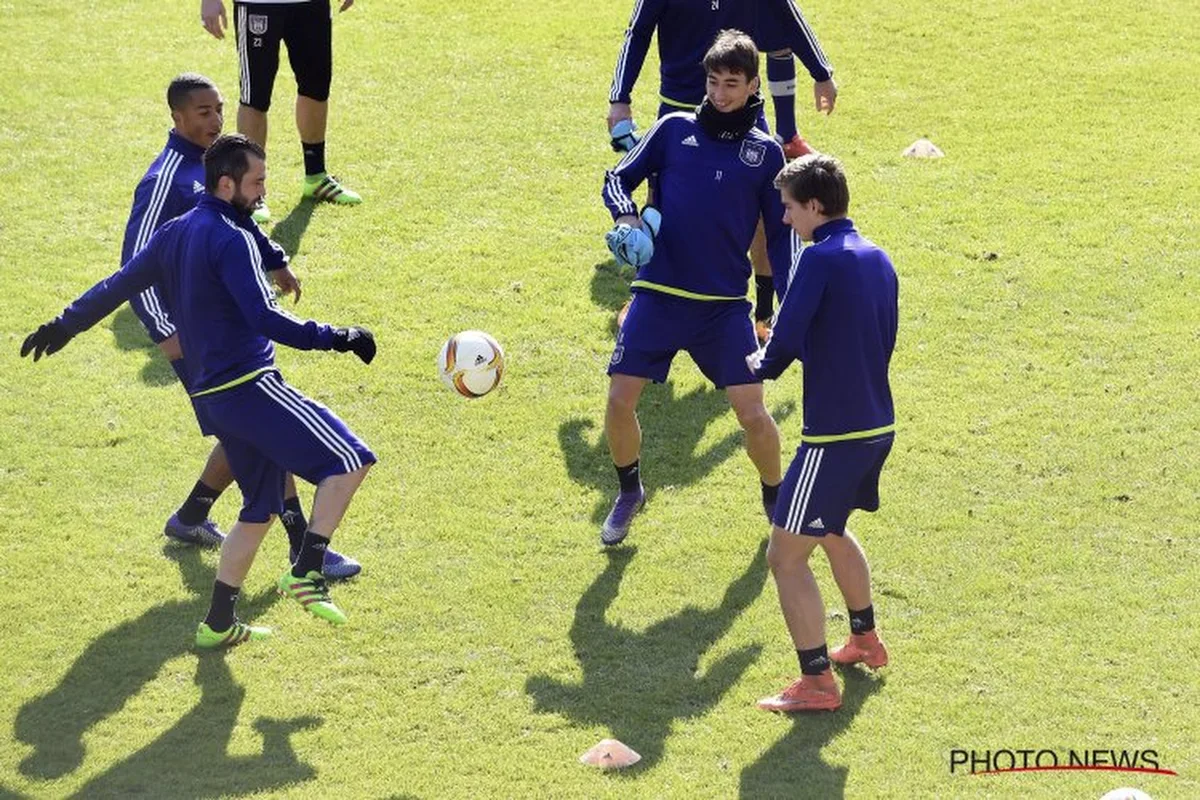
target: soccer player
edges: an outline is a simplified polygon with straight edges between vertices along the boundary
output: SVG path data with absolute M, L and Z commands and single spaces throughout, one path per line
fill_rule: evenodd
M 695 112 L 674 112 L 662 117 L 606 177 L 602 194 L 616 224 L 606 239 L 618 260 L 639 268 L 631 288 L 634 297 L 610 362 L 605 432 L 621 489 L 600 533 L 604 545 L 614 545 L 626 538 L 632 518 L 645 502 L 639 474 L 640 428 L 635 409 L 647 381 L 665 382 L 674 355 L 685 349 L 708 379 L 725 391 L 746 434 L 746 447 L 761 479 L 764 509 L 770 519 L 781 479 L 779 431 L 764 404 L 762 383 L 748 370 L 744 357 L 757 349 L 746 296 L 751 269 L 746 253 L 761 217 L 765 221 L 767 241 L 777 274 L 786 275 L 792 242 L 772 180 L 785 161 L 779 144 L 755 125 L 761 113 L 758 52 L 749 36 L 739 31 L 722 31 L 703 58 L 707 79 L 706 97 Z M 639 213 L 631 193 L 651 175 L 656 175 L 656 207 Z
M 186 72 L 173 79 L 166 92 L 173 123 L 166 146 L 150 166 L 136 188 L 122 248 L 122 264 L 127 262 L 140 251 L 163 223 L 192 209 L 204 192 L 203 151 L 221 134 L 223 126 L 223 97 L 214 83 L 205 76 Z M 220 442 L 216 443 L 199 478 L 186 500 L 165 524 L 164 534 L 184 543 L 219 546 L 224 535 L 208 517 L 210 507 L 234 479 Z M 179 338 L 169 310 L 158 287 L 152 285 L 129 301 L 132 309 L 187 389 Z M 256 225 L 250 229 L 258 246 L 264 270 L 284 293 L 292 293 L 298 302 L 301 285 L 288 267 L 288 257 L 280 246 L 268 239 Z M 307 525 L 293 479 L 289 474 L 283 518 L 293 556 L 299 548 Z M 361 572 L 361 564 L 330 549 L 322 572 L 330 579 L 347 579 Z
M 657 31 L 660 66 L 660 96 L 659 117 L 676 110 L 694 110 L 704 98 L 706 77 L 701 63 L 705 52 L 721 29 L 750 31 L 760 49 L 772 49 L 767 58 L 768 79 L 776 109 L 776 121 L 780 140 L 789 159 L 811 151 L 796 129 L 794 108 L 795 74 L 793 51 L 800 56 L 813 78 L 818 111 L 832 112 L 837 95 L 832 66 L 821 49 L 817 38 L 792 0 L 714 0 L 710 3 L 680 2 L 673 0 L 637 0 L 617 60 L 609 98 L 608 126 L 615 150 L 628 150 L 637 142 L 631 106 L 631 94 L 648 51 L 652 35 Z M 752 242 L 751 259 L 755 274 L 755 305 L 756 333 L 764 341 L 774 309 L 773 283 L 770 263 L 761 234 Z M 768 130 L 764 116 L 760 123 L 763 130 Z
M 814 154 L 789 163 L 775 179 L 786 213 L 785 220 L 802 239 L 814 243 L 803 251 L 789 283 L 768 345 L 747 360 L 760 379 L 777 379 L 794 359 L 803 362 L 803 428 L 800 447 L 783 480 L 767 553 L 786 623 L 798 655 L 802 676 L 777 695 L 758 701 L 759 708 L 775 711 L 834 710 L 841 705 L 840 692 L 830 670 L 830 661 L 844 665 L 862 662 L 872 669 L 887 665 L 888 653 L 875 628 L 868 563 L 862 548 L 845 525 L 852 509 L 878 510 L 878 479 L 894 439 L 894 413 L 888 375 L 898 324 L 898 280 L 887 253 L 859 234 L 848 216 L 849 192 L 843 168 L 833 157 Z M 827 653 L 824 605 L 808 559 L 817 546 L 823 547 L 849 612 L 851 634 L 846 644 Z
M 186 359 L 184 365 L 196 415 L 203 432 L 220 438 L 244 498 L 241 513 L 223 543 L 210 609 L 195 636 L 200 648 L 227 647 L 270 636 L 270 629 L 245 626 L 235 616 L 236 599 L 258 547 L 275 516 L 283 512 L 284 475 L 289 471 L 317 484 L 312 516 L 295 563 L 279 578 L 278 589 L 317 617 L 338 625 L 347 619 L 332 601 L 320 570 L 325 550 L 351 499 L 376 457 L 331 411 L 286 384 L 275 367 L 273 340 L 295 348 L 352 352 L 369 364 L 377 349 L 372 335 L 363 328 L 337 328 L 313 321 L 303 322 L 281 310 L 262 272 L 261 254 L 253 235 L 250 213 L 265 193 L 265 151 L 243 135 L 220 136 L 204 153 L 205 194 L 194 209 L 162 226 L 132 260 L 70 304 L 61 315 L 30 334 L 21 345 L 21 356 L 32 354 L 35 361 L 60 350 L 74 336 L 98 323 L 122 302 L 157 284 L 171 309 Z
M 240 98 L 237 119 L 237 130 L 265 148 L 268 134 L 268 112 L 279 61 L 280 43 L 285 43 L 297 87 L 295 118 L 303 152 L 305 174 L 301 196 L 317 201 L 343 205 L 358 205 L 363 198 L 326 171 L 325 152 L 328 105 L 332 75 L 332 20 L 330 0 L 235 0 L 233 6 L 239 68 Z M 217 39 L 224 39 L 228 23 L 223 0 L 201 0 L 201 21 L 206 30 Z M 254 220 L 262 222 L 270 218 L 270 210 L 264 205 L 254 211 Z M 355 0 L 342 0 L 339 12 L 348 10 Z

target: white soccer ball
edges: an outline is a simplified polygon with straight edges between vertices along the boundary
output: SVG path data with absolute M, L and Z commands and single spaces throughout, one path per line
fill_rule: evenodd
M 1152 798 L 1145 792 L 1135 788 L 1125 787 L 1114 789 L 1104 794 L 1100 800 L 1152 800 Z
M 504 353 L 498 342 L 487 333 L 476 330 L 467 330 L 450 337 L 441 349 L 437 359 L 439 374 L 448 387 L 465 397 L 472 398 L 480 397 L 492 391 L 500 382 L 504 368 Z

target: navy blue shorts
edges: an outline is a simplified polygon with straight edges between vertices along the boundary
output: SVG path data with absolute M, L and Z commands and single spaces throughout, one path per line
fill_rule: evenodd
M 694 108 L 684 108 L 665 103 L 660 103 L 658 114 L 658 118 L 660 119 L 667 114 L 682 111 L 694 111 Z M 769 126 L 765 114 L 765 102 L 762 108 L 761 108 L 756 126 L 764 133 L 770 134 Z
M 782 482 L 773 521 L 774 525 L 793 533 L 820 537 L 830 533 L 842 535 L 851 512 L 856 508 L 874 512 L 879 506 L 878 483 L 882 467 L 891 449 L 895 434 L 859 441 L 845 441 L 818 445 L 807 443 L 801 445 Z
M 176 328 L 170 318 L 166 305 L 162 301 L 161 295 L 155 286 L 151 286 L 132 298 L 129 302 L 131 308 L 147 331 L 154 343 L 158 344 L 164 341 L 176 333 Z
M 283 381 L 278 372 L 269 371 L 246 383 L 218 393 L 192 398 L 203 433 L 217 437 L 223 445 L 231 467 L 243 495 L 243 507 L 238 520 L 251 523 L 265 522 L 283 511 L 283 490 L 286 473 L 291 472 L 315 485 L 327 477 L 352 472 L 377 460 L 369 448 L 326 406 L 310 399 Z
M 700 301 L 677 297 L 654 291 L 634 291 L 632 303 L 619 334 L 607 372 L 646 378 L 659 383 L 666 381 L 673 357 L 681 350 L 687 351 L 703 374 L 719 388 L 734 385 L 761 383 L 747 367 L 745 357 L 757 349 L 757 342 L 749 314 L 749 301 Z

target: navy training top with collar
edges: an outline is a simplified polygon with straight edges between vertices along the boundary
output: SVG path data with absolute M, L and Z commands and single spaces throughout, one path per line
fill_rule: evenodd
M 203 148 L 171 130 L 165 147 L 151 164 L 135 189 L 131 211 L 127 222 L 120 263 L 125 264 L 144 247 L 156 230 L 164 223 L 194 208 L 204 193 Z M 288 266 L 288 258 L 283 248 L 268 238 L 255 223 L 250 230 L 259 248 L 265 272 Z M 156 325 L 164 336 L 169 335 L 173 328 L 168 309 L 159 309 L 153 314 Z
M 707 135 L 693 113 L 678 112 L 663 116 L 617 165 L 606 173 L 602 196 L 613 218 L 639 213 L 631 193 L 648 177 L 655 174 L 655 204 L 663 216 L 651 260 L 639 270 L 631 288 L 635 291 L 648 289 L 698 300 L 744 300 L 752 270 L 747 254 L 761 215 L 763 219 L 772 271 L 784 281 L 799 243 L 782 221 L 783 207 L 772 180 L 785 164 L 782 149 L 769 135 L 754 127 L 744 137 L 723 141 Z
M 77 299 L 62 313 L 60 320 L 72 335 L 92 327 L 120 304 L 153 283 L 161 287 L 176 319 L 192 396 L 224 388 L 274 366 L 274 341 L 300 350 L 331 350 L 335 329 L 321 322 L 299 320 L 280 307 L 264 273 L 261 254 L 251 230 L 258 228 L 249 215 L 238 211 L 229 203 L 205 193 L 194 209 L 164 224 L 128 263 Z
M 787 47 L 800 59 L 815 81 L 828 80 L 834 72 L 816 37 L 793 0 L 636 0 L 618 57 L 609 96 L 610 103 L 628 103 L 648 51 L 652 35 L 657 31 L 660 66 L 660 95 L 668 104 L 683 107 L 698 106 L 704 97 L 706 76 L 702 64 L 704 56 L 720 30 L 732 28 L 746 32 L 757 42 L 769 42 L 773 49 Z
M 814 244 L 803 250 L 778 312 L 772 332 L 756 375 L 763 379 L 777 379 L 793 360 L 803 361 L 803 441 L 816 443 L 867 438 L 894 430 L 894 410 L 887 370 L 896 341 L 898 321 L 898 281 L 892 262 L 883 250 L 859 234 L 850 218 L 838 218 L 821 225 L 813 232 Z

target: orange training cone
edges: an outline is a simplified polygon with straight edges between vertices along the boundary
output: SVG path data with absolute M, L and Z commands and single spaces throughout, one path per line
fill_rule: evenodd
M 580 756 L 579 762 L 604 769 L 619 769 L 628 767 L 640 761 L 641 755 L 616 739 L 604 739 Z

